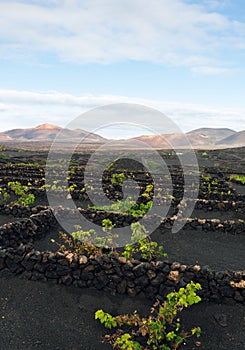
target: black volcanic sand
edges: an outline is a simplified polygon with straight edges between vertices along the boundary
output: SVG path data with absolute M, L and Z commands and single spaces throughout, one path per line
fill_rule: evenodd
M 34 247 L 36 250 L 43 251 L 50 251 L 54 252 L 58 250 L 59 248 L 58 244 L 63 244 L 63 243 L 59 236 L 59 233 L 65 231 L 58 225 L 55 227 L 53 227 L 46 233 L 47 234 L 38 240 L 34 241 Z M 51 239 L 54 239 L 56 243 L 51 242 Z
M 177 261 L 184 264 L 195 264 L 206 265 L 215 270 L 223 271 L 228 269 L 237 270 L 244 270 L 244 258 L 245 234 L 238 234 L 236 235 L 222 232 L 202 231 L 201 229 L 193 230 L 187 230 L 183 229 L 178 232 L 173 234 L 170 230 L 157 229 L 151 236 L 152 239 L 164 246 L 164 252 L 167 252 L 169 261 Z M 59 232 L 64 230 L 59 226 L 51 228 L 41 239 L 34 242 L 34 249 L 41 251 L 47 250 L 56 251 L 58 248 L 57 244 L 51 242 L 51 238 L 60 244 L 63 244 L 59 237 Z
M 241 185 L 233 183 L 231 183 L 231 187 L 238 193 L 244 196 L 245 196 L 245 185 Z
M 126 296 L 115 296 L 107 295 L 101 291 L 89 290 L 24 280 L 17 277 L 0 278 L 0 287 L 1 309 L 4 317 L 0 331 L 0 338 L 4 345 L 1 349 L 49 349 L 53 350 L 74 349 L 112 349 L 107 343 L 102 343 L 103 339 L 102 335 L 106 333 L 104 329 L 94 318 L 94 312 L 98 309 L 102 308 L 106 311 L 114 314 L 132 312 L 136 309 L 143 313 L 147 313 L 153 302 L 139 297 L 133 299 Z M 244 270 L 244 255 L 245 235 L 236 235 L 212 232 L 206 232 L 199 230 L 182 230 L 174 235 L 167 230 L 157 230 L 151 237 L 162 243 L 171 261 L 176 261 L 187 264 L 195 264 L 208 265 L 213 269 L 223 271 L 229 269 Z M 192 339 L 180 348 L 189 350 L 196 349 L 216 350 L 244 349 L 245 341 L 245 309 L 241 304 L 229 305 L 218 305 L 210 302 L 197 305 L 183 312 L 183 322 L 186 330 L 196 325 L 201 325 L 203 332 L 201 339 L 201 346 L 196 347 Z M 46 236 L 34 243 L 35 249 L 56 251 L 57 246 L 49 241 L 52 237 L 58 241 L 58 233 L 62 229 L 58 226 L 49 231 Z M 219 317 L 227 319 L 225 328 L 217 321 Z
M 113 348 L 104 342 L 103 336 L 106 332 L 103 326 L 94 319 L 94 312 L 101 308 L 110 313 L 115 314 L 129 313 L 137 309 L 141 315 L 146 315 L 152 303 L 139 297 L 133 298 L 118 295 L 114 296 L 90 289 L 84 289 L 31 281 L 15 277 L 8 276 L 0 278 L 0 350 L 31 350 L 35 349 L 46 350 L 108 350 Z M 189 339 L 186 345 L 182 345 L 181 349 L 190 350 L 194 349 L 211 350 L 243 350 L 245 345 L 245 316 L 244 307 L 238 304 L 232 305 L 219 305 L 211 303 L 200 303 L 183 312 L 182 322 L 186 330 L 198 325 L 202 328 L 201 344 L 198 348 L 194 344 L 194 339 Z M 224 324 L 219 320 L 225 320 Z
M 202 210 L 194 210 L 191 215 L 190 217 L 192 218 L 209 219 L 218 219 L 222 221 L 228 220 L 232 220 L 243 219 L 244 217 L 244 213 L 237 211 L 224 211 L 224 212 L 217 210 L 206 211 Z
M 4 275 L 3 271 L 0 275 L 0 350 L 31 350 L 35 349 L 46 350 L 108 350 L 112 347 L 103 341 L 103 336 L 106 332 L 104 328 L 98 321 L 94 320 L 94 312 L 102 307 L 105 311 L 115 314 L 131 312 L 137 309 L 145 315 L 152 304 L 149 300 L 118 295 L 114 296 L 104 294 L 105 292 L 51 284 L 29 281 L 18 276 Z M 210 232 L 183 230 L 173 236 L 170 232 L 157 230 L 153 235 L 153 239 L 157 238 L 164 246 L 170 260 L 188 264 L 199 263 L 221 271 L 231 268 L 244 270 L 244 235 L 236 235 Z M 240 304 L 228 305 L 218 305 L 210 302 L 198 304 L 183 312 L 182 319 L 186 330 L 198 325 L 202 327 L 201 346 L 195 347 L 191 338 L 181 349 L 224 350 L 245 350 L 245 313 L 244 306 Z M 244 163 L 236 160 L 244 158 L 245 148 L 226 150 L 209 150 L 210 159 L 201 158 L 202 151 L 198 152 L 197 156 L 200 166 L 228 167 L 234 173 L 244 171 Z M 9 155 L 14 163 L 34 161 L 38 162 L 46 157 L 47 153 L 40 152 L 41 146 L 48 150 L 49 146 L 42 143 L 31 143 L 15 146 L 17 150 Z M 57 239 L 60 228 L 58 227 L 48 232 L 47 236 L 35 243 L 35 248 L 42 250 L 56 250 L 56 246 L 50 242 L 51 237 Z M 244 186 L 234 186 L 238 193 L 244 194 Z M 23 153 L 17 152 L 23 145 L 31 150 Z M 0 223 L 5 223 L 13 220 L 5 216 L 0 219 Z M 213 213 L 207 214 L 200 210 L 200 217 L 212 217 Z M 44 204 L 43 198 L 37 198 L 40 204 Z M 176 164 L 175 160 L 169 160 L 170 164 Z M 219 319 L 224 319 L 225 323 L 220 322 Z M 224 212 L 224 220 L 228 218 Z M 3 164 L 10 160 L 6 159 Z
M 235 234 L 213 231 L 203 231 L 200 227 L 197 230 L 183 229 L 176 233 L 172 233 L 170 230 L 158 229 L 151 235 L 152 239 L 164 246 L 164 250 L 168 255 L 169 261 L 177 261 L 186 264 L 193 264 L 208 265 L 211 269 L 222 271 L 230 269 L 235 270 L 244 270 L 244 257 L 245 237 L 245 233 Z M 199 210 L 195 210 L 191 217 L 208 218 L 208 219 L 217 218 L 222 221 L 243 218 L 242 214 L 231 212 L 221 212 L 213 211 L 209 213 Z
M 0 226 L 1 226 L 8 223 L 12 223 L 12 222 L 20 220 L 19 218 L 12 216 L 14 215 L 10 215 L 2 214 L 1 212 L 0 217 Z
M 208 232 L 197 229 L 199 230 L 182 230 L 177 233 L 173 233 L 168 230 L 163 231 L 157 230 L 152 236 L 154 240 L 155 240 L 164 246 L 164 250 L 168 255 L 168 259 L 171 261 L 176 261 L 184 264 L 193 265 L 191 264 L 207 265 L 212 269 L 219 271 L 223 271 L 231 269 L 234 270 L 244 270 L 244 258 L 245 236 L 244 234 L 234 235 L 228 233 Z

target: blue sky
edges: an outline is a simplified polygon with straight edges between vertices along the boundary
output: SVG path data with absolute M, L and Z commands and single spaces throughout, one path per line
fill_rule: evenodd
M 237 130 L 245 130 L 245 107 L 244 103 L 245 85 L 245 5 L 243 0 L 203 0 L 199 1 L 183 0 L 57 0 L 22 1 L 0 0 L 0 99 L 1 131 L 21 127 L 32 127 L 46 122 L 64 126 L 80 114 L 92 108 L 107 104 L 120 102 L 137 103 L 156 108 L 171 118 L 184 132 L 199 127 L 228 127 Z M 84 128 L 89 125 L 89 120 L 84 120 Z

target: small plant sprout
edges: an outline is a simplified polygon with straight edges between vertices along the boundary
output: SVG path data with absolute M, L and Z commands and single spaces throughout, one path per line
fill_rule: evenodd
M 123 201 L 118 200 L 117 202 L 110 205 L 102 206 L 91 206 L 91 209 L 102 211 L 118 213 L 131 215 L 137 218 L 140 216 L 144 216 L 152 207 L 152 201 L 148 201 L 146 204 L 142 203 L 139 204 L 135 201 L 129 196 Z
M 10 196 L 6 189 L 7 188 L 0 188 L 1 203 L 2 203 L 6 204 Z
M 110 219 L 105 219 L 103 220 L 102 221 L 102 230 L 105 232 L 110 232 L 115 226 Z
M 147 185 L 145 190 L 143 194 L 141 195 L 144 197 L 149 198 L 153 195 L 154 187 L 152 184 L 148 184 L 150 185 Z
M 120 174 L 115 173 L 113 174 L 112 175 L 111 180 L 111 184 L 114 185 L 122 186 L 124 181 L 126 180 L 126 177 L 124 173 L 118 173 Z
M 232 174 L 231 176 L 230 174 L 230 181 L 233 181 L 238 183 L 242 185 L 245 185 L 245 176 L 243 175 Z
M 35 195 L 29 192 L 31 188 L 31 183 L 28 183 L 28 185 L 23 185 L 18 181 L 14 181 L 16 182 L 8 182 L 8 186 L 0 189 L 0 194 L 2 198 L 2 202 L 5 203 L 9 200 L 10 196 L 10 192 L 12 192 L 17 196 L 16 200 L 12 202 L 12 204 L 27 205 L 31 205 L 34 203 L 35 199 Z
M 163 246 L 159 246 L 157 242 L 151 240 L 151 239 L 147 234 L 145 227 L 138 222 L 131 224 L 132 235 L 131 239 L 132 243 L 130 244 L 126 244 L 122 253 L 122 256 L 126 258 L 128 260 L 132 258 L 137 253 L 139 253 L 142 259 L 147 261 L 151 261 L 153 259 L 159 258 L 168 256 L 167 255 L 167 254 L 163 252 Z

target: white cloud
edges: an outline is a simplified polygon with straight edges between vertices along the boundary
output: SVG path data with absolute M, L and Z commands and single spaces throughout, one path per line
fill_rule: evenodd
M 228 6 L 229 6 L 231 0 L 197 0 L 184 0 L 185 2 L 190 3 L 196 3 L 201 4 L 207 8 L 212 10 L 216 10 L 226 8 Z
M 199 74 L 211 75 L 224 74 L 222 73 L 231 74 L 239 72 L 239 70 L 234 68 L 224 68 L 220 67 L 204 66 L 200 66 L 202 65 L 191 68 L 192 72 Z
M 8 109 L 8 108 L 5 104 L 1 103 L 0 104 L 0 112 L 2 112 Z
M 57 54 L 61 60 L 85 63 L 109 63 L 127 60 L 147 61 L 194 67 L 190 57 L 198 57 L 201 62 L 205 61 L 207 65 L 213 65 L 213 61 L 217 62 L 217 51 L 225 49 L 231 50 L 230 44 L 238 48 L 242 46 L 245 38 L 244 29 L 244 23 L 234 22 L 219 13 L 208 11 L 202 4 L 192 4 L 179 0 L 133 0 L 90 0 L 30 1 L 10 1 L 2 0 L 0 4 L 1 19 L 0 24 L 0 37 L 5 43 L 0 53 L 3 57 L 10 54 L 11 46 L 16 55 L 20 55 L 19 46 L 25 52 L 51 52 Z M 221 54 L 218 61 L 223 59 Z
M 0 90 L 0 101 L 1 131 L 22 127 L 33 127 L 43 123 L 52 123 L 57 125 L 64 126 L 70 122 L 79 115 L 96 107 L 116 103 L 134 103 L 154 108 L 163 113 L 174 121 L 183 131 L 187 131 L 202 127 L 226 127 L 241 130 L 245 129 L 245 110 L 237 110 L 217 109 L 205 106 L 179 103 L 175 102 L 151 100 L 136 98 L 130 98 L 125 96 L 103 95 L 98 96 L 92 95 L 77 96 L 56 92 L 39 92 L 6 90 Z M 84 121 L 84 129 L 89 130 L 91 126 L 89 119 Z M 160 130 L 162 125 L 151 125 L 156 130 Z M 108 119 L 108 123 L 113 123 L 113 120 Z M 120 138 L 126 135 L 116 135 Z M 99 116 L 98 118 L 98 126 L 100 125 Z

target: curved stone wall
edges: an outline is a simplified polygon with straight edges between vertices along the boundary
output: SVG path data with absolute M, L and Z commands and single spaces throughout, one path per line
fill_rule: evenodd
M 14 216 L 21 217 L 31 214 L 28 218 L 23 218 L 11 223 L 6 224 L 0 227 L 0 275 L 6 271 L 16 274 L 22 274 L 29 279 L 63 284 L 68 286 L 72 285 L 83 288 L 91 288 L 102 289 L 111 293 L 127 294 L 133 296 L 140 294 L 152 299 L 156 298 L 163 299 L 165 295 L 172 291 L 184 286 L 191 281 L 199 282 L 203 288 L 200 295 L 203 299 L 229 303 L 239 302 L 245 304 L 245 271 L 213 271 L 207 266 L 187 266 L 177 262 L 161 261 L 142 262 L 133 259 L 127 262 L 125 258 L 113 255 L 77 256 L 71 252 L 41 252 L 33 249 L 32 242 L 46 233 L 52 226 L 57 224 L 51 210 L 46 207 L 38 207 L 30 209 L 16 207 L 2 207 L 1 212 L 7 214 L 18 213 Z M 187 224 L 195 230 L 197 225 L 206 230 L 220 230 L 244 233 L 244 223 L 238 226 L 233 222 L 222 223 L 212 220 L 190 219 Z M 60 215 L 72 215 L 69 211 L 62 208 L 56 208 Z M 97 213 L 98 220 L 103 218 L 104 213 Z M 114 216 L 114 221 L 118 221 L 118 216 Z

